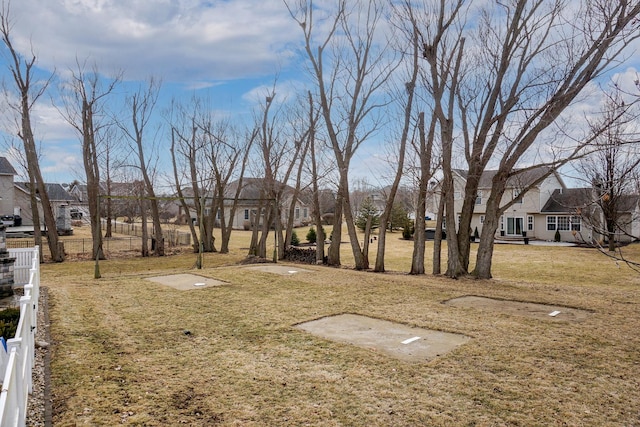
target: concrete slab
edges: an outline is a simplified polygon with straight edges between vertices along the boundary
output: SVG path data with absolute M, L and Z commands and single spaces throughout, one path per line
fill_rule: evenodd
M 177 274 L 145 278 L 147 280 L 174 288 L 180 290 L 190 290 L 225 285 L 226 283 L 215 279 L 193 274 L 186 273 L 184 274 Z
M 281 275 L 291 275 L 301 273 L 308 273 L 312 271 L 295 266 L 291 266 L 276 264 L 264 264 L 257 264 L 246 267 L 242 267 L 246 269 L 258 271 Z
M 425 362 L 447 353 L 470 340 L 470 338 L 464 335 L 408 326 L 392 322 L 354 314 L 341 314 L 299 324 L 296 327 L 318 336 L 335 341 L 350 344 L 382 353 L 397 359 L 409 362 Z
M 447 305 L 458 307 L 463 307 L 474 308 L 498 314 L 509 314 L 530 317 L 550 321 L 580 321 L 585 319 L 591 314 L 588 310 L 584 310 L 558 305 L 552 305 L 537 303 L 497 299 L 479 296 L 467 295 L 443 302 Z

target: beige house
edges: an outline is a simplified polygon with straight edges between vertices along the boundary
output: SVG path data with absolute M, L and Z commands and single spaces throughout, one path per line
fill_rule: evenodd
M 594 201 L 598 199 L 593 190 L 589 188 L 567 188 L 559 174 L 547 167 L 543 166 L 524 171 L 508 179 L 506 189 L 500 205 L 515 201 L 500 218 L 500 224 L 496 233 L 496 238 L 512 239 L 526 237 L 533 239 L 550 241 L 555 239 L 556 231 L 560 233 L 561 241 L 576 242 L 599 240 L 603 237 L 594 231 L 594 227 L 601 229 L 604 219 L 601 212 Z M 636 240 L 640 235 L 640 196 L 629 195 L 621 198 L 619 223 L 624 230 L 616 234 L 616 240 L 624 242 Z M 476 228 L 481 234 L 486 212 L 486 203 L 490 194 L 492 179 L 498 171 L 488 170 L 481 175 L 471 226 L 473 232 Z M 462 170 L 454 170 L 454 204 L 458 219 L 462 208 L 467 172 Z M 523 190 L 539 180 L 540 182 L 524 193 Z
M 17 173 L 8 160 L 4 157 L 0 157 L 0 216 L 5 215 L 20 215 L 20 210 L 16 211 L 15 195 L 14 190 L 14 177 Z
M 555 229 L 549 238 L 546 228 L 546 216 L 542 214 L 542 209 L 555 190 L 562 190 L 566 188 L 565 184 L 557 172 L 553 172 L 538 184 L 522 195 L 523 189 L 528 187 L 550 171 L 548 167 L 538 167 L 510 177 L 501 202 L 502 206 L 513 200 L 516 200 L 505 212 L 501 217 L 499 227 L 496 233 L 498 237 L 526 237 L 548 240 L 552 240 Z M 497 171 L 493 170 L 487 170 L 481 175 L 471 227 L 472 230 L 478 229 L 480 234 L 482 231 L 486 210 L 486 203 L 491 191 L 491 182 Z M 454 170 L 454 196 L 456 212 L 458 218 L 462 208 L 464 191 L 466 181 L 466 171 L 460 170 Z
M 606 229 L 605 217 L 597 202 L 600 197 L 593 188 L 568 188 L 570 189 L 555 190 L 541 210 L 546 219 L 546 239 L 552 239 L 557 229 L 563 241 L 581 240 L 588 241 L 602 241 L 606 240 L 602 232 Z M 629 242 L 637 240 L 640 235 L 640 195 L 621 195 L 617 201 L 617 213 L 616 225 L 618 229 L 615 233 L 615 242 Z
M 238 203 L 232 223 L 232 228 L 237 229 L 248 229 L 251 223 L 261 216 L 258 213 L 258 207 L 263 197 L 265 181 L 260 178 L 244 178 L 242 182 L 242 188 L 240 192 Z M 309 206 L 299 197 L 295 199 L 294 214 L 294 227 L 306 226 L 312 221 L 311 210 Z M 295 190 L 293 187 L 278 182 L 275 184 L 282 187 L 282 197 L 279 201 L 281 216 L 281 220 L 285 225 L 289 217 L 289 210 Z M 228 185 L 226 192 L 231 199 L 236 193 L 238 181 L 234 181 Z M 225 203 L 225 218 L 229 218 L 231 211 L 230 201 Z M 218 220 L 220 216 L 218 213 Z

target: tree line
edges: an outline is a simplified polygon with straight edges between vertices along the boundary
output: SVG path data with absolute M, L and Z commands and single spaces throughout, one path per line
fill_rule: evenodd
M 357 209 L 352 199 L 353 163 L 364 145 L 378 143 L 389 164 L 389 176 L 374 178 L 389 185 L 381 212 L 374 272 L 384 272 L 386 235 L 398 191 L 404 181 L 416 189 L 414 248 L 410 273 L 425 274 L 425 204 L 431 181 L 438 180 L 440 192 L 432 273 L 442 274 L 441 224 L 458 224 L 447 228 L 447 259 L 444 274 L 453 278 L 470 274 L 479 278 L 490 278 L 495 234 L 502 214 L 513 204 L 503 200 L 509 179 L 543 164 L 551 171 L 583 158 L 601 165 L 596 156 L 606 152 L 601 145 L 631 115 L 638 95 L 610 96 L 610 108 L 580 129 L 572 129 L 573 107 L 606 81 L 609 75 L 629 58 L 629 48 L 638 38 L 640 4 L 624 0 L 572 2 L 537 0 L 478 1 L 468 0 L 334 1 L 329 5 L 308 0 L 284 0 L 283 8 L 299 26 L 299 52 L 304 64 L 306 86 L 287 99 L 279 95 L 277 77 L 247 122 L 215 117 L 208 98 L 196 96 L 159 107 L 160 78 L 152 77 L 124 97 L 116 113 L 109 108 L 123 79 L 122 72 L 108 79 L 80 60 L 61 85 L 59 112 L 75 128 L 82 146 L 95 258 L 102 258 L 99 185 L 117 177 L 140 181 L 140 198 L 149 207 L 141 210 L 145 229 L 149 214 L 156 243 L 154 255 L 165 254 L 156 188 L 160 179 L 170 183 L 185 212 L 193 212 L 202 220 L 190 225 L 193 240 L 200 251 L 217 251 L 212 228 L 218 223 L 223 238 L 219 250 L 226 253 L 241 190 L 251 175 L 262 178 L 257 200 L 250 253 L 265 258 L 268 234 L 273 230 L 277 241 L 275 257 L 281 256 L 292 237 L 295 200 L 302 191 L 309 191 L 317 239 L 317 260 L 341 266 L 341 246 L 334 243 L 325 250 L 320 206 L 323 189 L 331 187 L 336 196 L 332 240 L 340 243 L 345 222 L 356 269 L 370 269 L 368 246 L 357 239 Z M 24 147 L 24 161 L 32 189 L 32 204 L 41 197 L 52 260 L 62 261 L 64 256 L 58 245 L 54 218 L 46 197 L 31 120 L 33 109 L 55 77 L 34 80 L 35 55 L 23 56 L 12 45 L 9 2 L 3 0 L 0 30 L 10 61 L 7 66 L 14 81 L 4 88 L 15 114 L 16 134 Z M 490 168 L 495 169 L 474 269 L 470 269 L 471 222 L 481 175 Z M 454 211 L 453 169 L 467 171 L 461 212 Z M 161 170 L 160 160 L 168 145 L 172 171 Z M 624 147 L 638 141 L 618 136 Z M 524 193 L 547 176 L 522 189 Z M 591 180 L 603 187 L 607 179 Z

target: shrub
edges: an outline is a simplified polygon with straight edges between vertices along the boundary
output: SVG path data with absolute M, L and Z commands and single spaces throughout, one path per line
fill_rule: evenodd
M 20 308 L 9 308 L 4 310 L 0 311 L 0 336 L 4 337 L 6 341 L 7 340 L 15 337 L 16 330 L 20 315 Z
M 479 238 L 479 234 L 478 229 L 479 228 L 475 227 L 473 235 L 474 238 L 477 239 Z
M 294 246 L 298 246 L 300 243 L 299 239 L 296 232 L 294 231 L 292 231 L 291 240 L 291 245 Z
M 317 235 L 316 231 L 314 227 L 311 227 L 308 232 L 306 236 L 307 243 L 308 242 L 312 244 L 317 242 Z
M 554 237 L 554 241 L 556 242 L 560 242 L 561 240 L 561 235 L 559 231 L 560 230 L 556 230 Z
M 402 229 L 402 238 L 405 240 L 411 240 L 412 237 L 416 230 L 414 224 L 413 226 L 413 221 L 407 220 L 407 221 Z

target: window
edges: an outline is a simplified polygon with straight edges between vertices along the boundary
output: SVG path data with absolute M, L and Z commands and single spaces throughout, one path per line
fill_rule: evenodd
M 572 216 L 571 219 L 571 230 L 576 231 L 581 231 L 581 217 L 577 216 Z
M 515 189 L 513 189 L 512 196 L 515 204 L 516 203 L 521 204 L 522 202 L 522 195 L 521 195 L 519 190 Z
M 500 219 L 500 230 L 503 231 L 504 229 L 504 216 L 501 216 Z
M 527 230 L 529 231 L 533 231 L 534 229 L 534 217 L 532 216 L 528 216 L 527 219 Z
M 556 229 L 556 217 L 554 216 L 547 216 L 547 230 L 550 231 L 555 231 Z
M 304 207 L 306 208 L 303 208 L 303 218 L 307 218 L 308 216 L 308 208 Z
M 567 216 L 558 216 L 557 219 L 557 230 L 562 231 L 566 231 L 570 230 L 570 224 L 569 217 Z
M 581 231 L 581 218 L 578 216 L 547 216 L 547 230 L 552 231 L 556 230 L 563 231 Z
M 478 192 L 477 190 L 477 195 L 475 203 L 477 205 L 481 205 L 482 203 L 482 192 L 480 189 Z
M 221 213 L 220 209 L 218 209 L 216 215 L 216 219 L 219 219 L 217 220 L 221 219 Z
M 245 209 L 244 212 L 244 218 L 245 220 L 249 220 L 249 209 Z
M 459 200 L 462 199 L 462 193 L 459 191 L 455 191 L 454 194 L 454 198 L 455 200 Z
M 482 215 L 480 217 L 480 224 L 484 224 L 485 217 L 486 216 Z
M 299 219 L 300 217 L 300 208 L 296 207 L 295 210 L 295 219 Z

